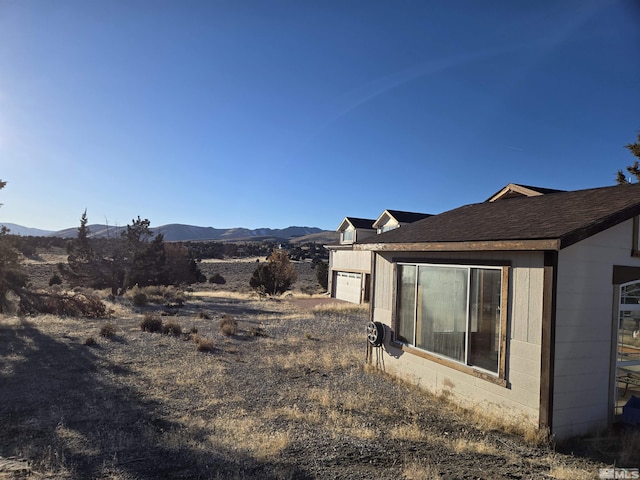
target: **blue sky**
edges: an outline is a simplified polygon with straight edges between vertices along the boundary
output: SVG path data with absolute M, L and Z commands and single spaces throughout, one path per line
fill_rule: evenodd
M 636 1 L 377 1 L 373 0 L 307 1 L 236 0 L 230 1 L 0 0 L 0 179 L 9 182 L 0 193 L 0 221 L 53 230 L 76 226 L 86 207 L 90 223 L 126 224 L 139 215 L 155 225 L 178 223 L 215 227 L 280 228 L 296 224 L 334 230 L 345 216 L 376 218 L 385 209 L 438 213 L 464 204 L 482 201 L 510 182 L 560 189 L 580 189 L 614 184 L 616 172 L 635 160 L 624 146 L 636 140 L 640 127 L 640 9 Z

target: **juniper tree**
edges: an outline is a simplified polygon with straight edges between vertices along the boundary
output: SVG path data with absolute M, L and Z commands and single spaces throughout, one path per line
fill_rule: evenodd
M 28 276 L 24 271 L 20 262 L 20 257 L 12 242 L 12 237 L 8 235 L 9 231 L 5 226 L 0 226 L 0 312 L 5 312 L 10 303 L 7 295 L 11 292 L 17 295 L 21 300 L 25 294 L 24 290 L 28 282 Z M 0 189 L 5 187 L 7 181 L 0 180 Z
M 622 170 L 618 170 L 616 180 L 618 184 L 625 184 L 634 183 L 640 181 L 640 133 L 638 137 L 636 142 L 625 145 L 625 146 L 635 157 L 639 159 L 635 161 L 632 165 L 626 167 L 627 172 L 632 175 L 635 180 L 631 179 L 627 179 Z
M 260 264 L 254 272 L 250 281 L 250 286 L 256 289 L 262 290 L 269 295 L 273 295 L 283 293 L 296 281 L 297 277 L 294 265 L 291 262 L 286 251 L 281 249 L 274 249 L 269 257 L 267 264 Z

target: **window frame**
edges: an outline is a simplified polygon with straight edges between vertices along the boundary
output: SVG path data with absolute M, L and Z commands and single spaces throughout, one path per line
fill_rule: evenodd
M 506 370 L 507 336 L 509 293 L 510 262 L 470 261 L 448 260 L 450 261 L 422 259 L 415 260 L 398 258 L 392 260 L 394 281 L 393 300 L 394 305 L 392 322 L 393 328 L 393 337 L 390 345 L 405 352 L 480 378 L 505 387 L 507 386 Z M 399 315 L 399 265 L 416 266 L 416 278 L 419 266 L 426 266 L 460 268 L 466 268 L 469 279 L 471 269 L 492 269 L 501 271 L 500 317 L 499 322 L 500 327 L 498 361 L 498 371 L 494 372 L 481 367 L 458 361 L 452 358 L 415 346 L 415 333 L 414 336 L 414 345 L 407 343 L 397 338 Z M 413 330 L 415 332 L 417 325 L 417 312 L 414 316 Z M 465 332 L 469 330 L 470 318 L 467 313 L 466 326 Z M 468 348 L 468 335 L 465 335 L 465 348 Z M 464 360 L 468 360 L 469 355 L 467 351 Z M 414 300 L 417 309 L 417 295 Z M 466 308 L 469 309 L 468 299 Z
M 341 232 L 341 243 L 350 244 L 355 242 L 356 230 L 356 229 L 352 227 L 347 228 Z

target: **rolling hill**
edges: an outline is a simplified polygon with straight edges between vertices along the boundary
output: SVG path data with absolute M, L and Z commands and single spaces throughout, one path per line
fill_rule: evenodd
M 299 239 L 306 239 L 303 241 L 332 242 L 337 239 L 337 233 L 314 227 L 291 226 L 283 229 L 262 228 L 258 229 L 236 228 L 224 229 L 178 224 L 170 224 L 151 228 L 155 232 L 162 232 L 166 241 L 258 241 L 268 240 L 281 241 L 295 241 Z M 69 228 L 58 231 L 50 231 L 26 227 L 17 224 L 0 222 L 0 225 L 4 225 L 9 228 L 11 233 L 22 236 L 48 236 L 64 238 L 74 238 L 77 234 L 77 227 Z M 115 237 L 127 227 L 97 224 L 88 225 L 91 237 L 102 238 Z

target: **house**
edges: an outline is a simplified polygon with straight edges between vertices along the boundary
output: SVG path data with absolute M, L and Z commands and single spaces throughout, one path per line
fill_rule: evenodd
M 369 292 L 371 268 L 371 253 L 363 251 L 353 252 L 353 244 L 357 241 L 361 241 L 377 233 L 373 225 L 376 220 L 351 217 L 345 217 L 337 229 L 339 233 L 339 245 L 326 245 L 329 252 L 328 290 L 332 297 L 358 304 L 369 300 Z
M 372 288 L 371 297 L 372 345 L 380 343 L 384 368 L 437 394 L 443 394 L 465 406 L 476 406 L 553 433 L 557 439 L 584 434 L 612 423 L 631 394 L 640 395 L 640 304 L 640 185 L 622 185 L 569 192 L 554 191 L 539 195 L 516 195 L 504 200 L 467 205 L 366 239 L 353 245 L 354 252 L 372 253 Z
M 376 234 L 402 226 L 430 216 L 429 214 L 391 210 L 385 210 L 376 220 L 351 217 L 345 217 L 337 229 L 340 241 L 339 245 L 327 245 L 326 247 L 329 251 L 329 276 L 328 289 L 332 297 L 358 304 L 369 301 L 372 252 L 354 251 L 353 246 L 357 241 L 361 241 Z

